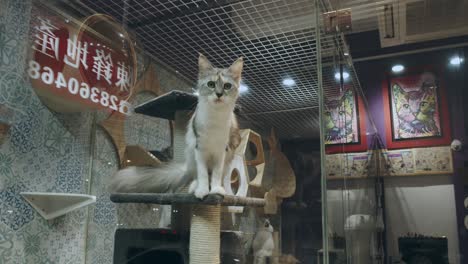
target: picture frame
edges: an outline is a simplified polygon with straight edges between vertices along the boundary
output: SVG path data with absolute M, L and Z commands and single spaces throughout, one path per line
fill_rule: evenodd
M 451 140 L 451 135 L 450 118 L 447 99 L 446 90 L 441 70 L 432 66 L 427 66 L 418 68 L 411 69 L 402 74 L 393 74 L 387 73 L 385 79 L 382 84 L 384 114 L 386 127 L 385 132 L 387 149 L 395 149 L 449 145 Z
M 324 119 L 325 133 L 324 138 L 326 154 L 356 152 L 362 152 L 367 150 L 366 122 L 367 118 L 363 101 L 359 94 L 351 86 L 346 85 L 342 92 L 337 92 L 326 97 Z M 342 115 L 352 116 L 348 119 L 344 118 L 344 122 L 338 120 L 339 112 L 346 112 Z M 337 133 L 341 134 L 340 138 L 335 137 Z M 338 122 L 342 124 L 337 125 Z

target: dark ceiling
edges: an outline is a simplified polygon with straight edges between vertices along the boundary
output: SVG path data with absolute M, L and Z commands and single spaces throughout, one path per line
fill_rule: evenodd
M 229 65 L 239 56 L 244 56 L 246 62 L 242 81 L 249 90 L 242 94 L 239 101 L 242 111 L 242 121 L 260 132 L 267 132 L 273 127 L 281 138 L 317 138 L 319 134 L 317 79 L 317 50 L 315 32 L 315 1 L 307 0 L 229 0 L 208 1 L 202 0 L 183 1 L 149 0 L 140 1 L 126 0 L 76 0 L 75 2 L 96 12 L 111 15 L 134 31 L 143 49 L 188 79 L 195 81 L 197 73 L 197 65 L 196 60 L 199 52 L 204 53 L 216 66 L 225 67 Z M 338 86 L 333 77 L 338 57 L 342 57 L 345 48 L 343 35 L 326 35 L 321 33 L 324 79 L 328 91 Z M 331 8 L 327 1 L 321 1 L 319 14 Z M 359 85 L 351 65 L 351 85 Z M 293 79 L 296 84 L 289 86 L 282 84 L 285 78 Z
M 399 3 L 395 1 L 386 2 L 369 0 L 319 0 L 319 10 L 315 11 L 315 0 L 116 0 L 61 0 L 83 8 L 89 13 L 104 13 L 112 16 L 135 33 L 140 48 L 188 80 L 195 82 L 197 73 L 197 57 L 199 52 L 203 53 L 218 67 L 228 67 L 238 56 L 245 56 L 245 65 L 243 79 L 248 91 L 242 94 L 239 101 L 242 111 L 241 122 L 260 132 L 268 132 L 273 127 L 282 139 L 319 138 L 318 91 L 318 54 L 322 56 L 321 65 L 324 95 L 335 95 L 340 87 L 334 76 L 341 66 L 351 75 L 345 84 L 359 93 L 363 93 L 350 56 L 359 58 L 380 55 L 436 43 L 441 40 L 404 45 L 399 44 L 389 48 L 381 48 L 383 36 L 379 36 L 379 27 L 385 4 Z M 468 18 L 460 14 L 468 9 L 468 0 L 454 0 L 454 5 L 441 5 L 440 0 L 417 0 L 407 4 L 407 13 L 396 11 L 395 16 L 406 19 L 408 32 L 425 34 L 434 28 L 439 33 L 457 29 L 456 25 L 465 25 Z M 345 34 L 324 34 L 324 12 L 351 8 L 352 30 Z M 319 23 L 321 47 L 316 46 L 316 13 L 320 14 Z M 282 83 L 287 77 L 296 82 L 289 86 Z M 174 90 L 179 87 L 167 87 Z

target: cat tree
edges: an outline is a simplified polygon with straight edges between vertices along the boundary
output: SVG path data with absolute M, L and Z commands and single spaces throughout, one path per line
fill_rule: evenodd
M 259 198 L 242 197 L 231 195 L 219 196 L 221 195 L 209 195 L 202 200 L 197 199 L 194 195 L 186 193 L 138 194 L 127 194 L 121 193 L 111 194 L 110 200 L 116 203 L 140 203 L 170 205 L 192 205 L 190 227 L 190 243 L 189 248 L 190 260 L 190 264 L 220 264 L 220 234 L 221 206 L 242 206 L 265 207 L 265 199 Z M 174 161 L 184 161 L 185 137 L 185 132 L 191 113 L 196 105 L 198 98 L 191 94 L 178 91 L 173 91 L 154 99 L 135 108 L 135 112 L 147 115 L 166 119 L 174 121 Z

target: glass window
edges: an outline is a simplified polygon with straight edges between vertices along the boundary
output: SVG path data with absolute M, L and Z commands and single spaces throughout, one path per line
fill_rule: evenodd
M 256 0 L 252 1 L 174 1 L 84 0 L 77 1 L 7 0 L 0 2 L 0 263 L 97 263 L 101 264 L 186 263 L 236 263 L 257 264 L 324 263 L 329 264 L 466 263 L 468 245 L 466 146 L 468 121 L 465 59 L 467 37 L 466 0 L 443 2 L 435 0 L 395 1 Z

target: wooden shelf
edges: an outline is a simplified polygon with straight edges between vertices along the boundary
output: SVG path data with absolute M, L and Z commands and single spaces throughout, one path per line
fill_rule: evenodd
M 189 111 L 194 109 L 198 103 L 198 99 L 196 95 L 189 93 L 175 90 L 157 97 L 149 101 L 139 105 L 134 108 L 135 112 L 146 115 L 166 119 L 171 120 L 175 120 L 175 111 Z
M 135 107 L 134 111 L 137 113 L 169 120 L 175 120 L 175 113 L 178 111 L 190 111 L 194 110 L 198 102 L 198 97 L 194 94 L 176 90 L 172 91 L 157 97 L 147 102 L 141 104 Z M 239 106 L 237 104 L 234 113 L 239 114 L 240 110 Z
M 196 198 L 193 194 L 181 193 L 115 193 L 110 195 L 110 200 L 115 203 L 134 203 L 157 204 L 194 204 L 211 205 L 234 206 L 242 206 L 261 207 L 265 206 L 265 200 L 261 198 L 240 197 L 231 195 L 224 196 L 213 194 L 208 195 L 202 200 Z
M 142 147 L 137 145 L 127 145 L 125 151 L 124 155 L 123 164 L 125 166 L 157 166 L 162 163 L 161 162 L 161 161 L 150 152 L 146 150 Z
M 7 136 L 10 126 L 11 125 L 7 123 L 3 123 L 1 120 L 0 123 L 0 143 L 1 145 L 6 138 L 6 134 Z
M 91 195 L 68 193 L 58 193 L 36 192 L 22 192 L 20 193 L 23 197 L 33 208 L 37 210 L 39 214 L 47 220 L 49 220 L 65 214 L 88 205 L 95 203 L 96 197 Z

